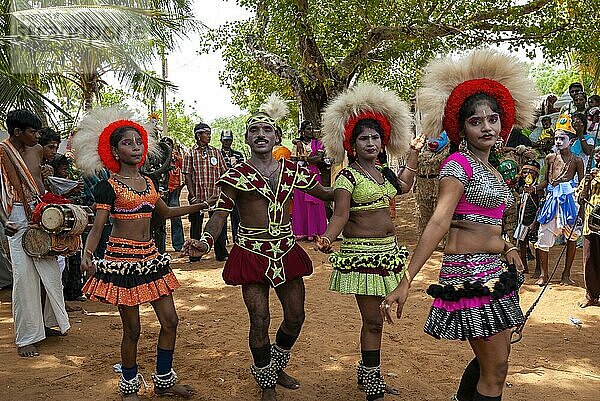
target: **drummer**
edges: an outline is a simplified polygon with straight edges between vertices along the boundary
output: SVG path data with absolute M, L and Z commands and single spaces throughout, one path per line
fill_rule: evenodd
M 60 272 L 56 257 L 33 258 L 25 253 L 22 244 L 22 238 L 32 218 L 32 208 L 44 190 L 43 180 L 51 174 L 51 168 L 46 169 L 42 168 L 43 148 L 38 143 L 41 120 L 29 110 L 16 110 L 8 113 L 6 121 L 9 137 L 0 143 L 1 198 L 0 221 L 8 238 L 13 271 L 12 303 L 17 351 L 21 357 L 30 357 L 39 356 L 37 344 L 49 335 L 65 334 L 70 327 L 63 297 L 63 289 Z M 42 304 L 40 282 L 46 290 L 45 311 Z M 60 331 L 52 330 L 47 327 L 59 326 Z
M 586 292 L 586 299 L 579 303 L 579 307 L 584 308 L 591 306 L 600 306 L 600 231 L 598 228 L 600 221 L 600 146 L 595 148 L 593 155 L 596 168 L 592 168 L 579 186 L 581 193 L 579 200 L 581 205 L 584 210 L 584 223 L 583 234 L 584 238 L 583 249 L 583 257 Z

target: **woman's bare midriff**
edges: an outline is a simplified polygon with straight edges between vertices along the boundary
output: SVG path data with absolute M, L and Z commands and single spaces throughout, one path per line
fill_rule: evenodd
M 347 223 L 344 228 L 343 233 L 344 237 L 349 238 L 382 238 L 395 235 L 395 228 L 392 220 L 390 216 L 388 208 L 375 209 L 377 210 L 359 211 L 351 212 Z
M 136 241 L 150 241 L 150 219 L 146 218 L 141 219 L 125 220 L 113 220 L 113 225 L 111 233 L 111 236 Z
M 504 250 L 505 242 L 501 237 L 501 226 L 465 221 L 452 221 L 448 234 L 447 242 L 443 253 L 450 254 L 496 253 L 500 253 Z

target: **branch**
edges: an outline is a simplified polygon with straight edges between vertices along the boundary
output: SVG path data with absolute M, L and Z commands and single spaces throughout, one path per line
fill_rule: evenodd
M 386 41 L 396 41 L 402 38 L 408 40 L 418 40 L 422 41 L 435 38 L 439 38 L 453 35 L 457 33 L 462 34 L 464 29 L 470 31 L 474 29 L 489 30 L 496 30 L 500 27 L 493 24 L 493 20 L 502 20 L 511 15 L 524 16 L 538 11 L 554 0 L 535 0 L 527 4 L 508 7 L 503 9 L 488 11 L 473 15 L 467 22 L 463 22 L 460 26 L 445 25 L 430 21 L 425 26 L 413 25 L 392 27 L 388 26 L 379 26 L 370 28 L 363 41 L 347 54 L 334 68 L 335 74 L 339 77 L 347 77 L 354 70 L 356 65 L 364 61 L 370 53 Z M 508 26 L 504 28 L 509 31 L 518 31 L 515 26 Z
M 296 0 L 297 12 L 296 25 L 300 32 L 299 37 L 299 48 L 303 60 L 303 64 L 319 83 L 323 84 L 328 78 L 331 78 L 331 73 L 323 55 L 314 37 L 314 32 L 308 22 L 308 0 Z

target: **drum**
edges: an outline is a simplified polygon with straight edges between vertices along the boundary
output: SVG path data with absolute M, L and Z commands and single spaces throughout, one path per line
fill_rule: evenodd
M 81 247 L 81 237 L 72 235 L 57 235 L 46 232 L 44 229 L 37 227 L 29 227 L 23 235 L 22 240 L 23 249 L 28 255 L 33 257 L 62 256 L 69 256 L 75 254 Z
M 51 204 L 44 207 L 41 214 L 40 224 L 44 229 L 50 233 L 57 234 L 80 235 L 91 228 L 93 221 L 93 213 L 90 207 L 70 204 Z
M 590 230 L 596 234 L 600 234 L 600 205 L 598 205 L 593 208 L 588 217 L 588 226 Z

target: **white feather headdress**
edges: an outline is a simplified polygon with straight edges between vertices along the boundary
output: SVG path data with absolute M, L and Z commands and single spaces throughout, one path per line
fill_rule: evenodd
M 286 117 L 289 112 L 289 108 L 286 102 L 276 93 L 272 93 L 267 99 L 264 104 L 260 107 L 260 111 L 252 115 L 246 122 L 246 127 L 260 122 L 269 124 L 275 127 L 280 120 Z
M 101 154 L 107 157 L 106 146 L 104 148 L 104 152 L 99 149 L 101 135 L 112 123 L 125 121 L 133 123 L 132 126 L 136 125 L 146 131 L 148 143 L 148 152 L 154 152 L 159 151 L 153 127 L 149 124 L 141 123 L 135 120 L 133 112 L 126 110 L 113 107 L 108 108 L 99 108 L 88 111 L 82 118 L 76 129 L 75 133 L 72 140 L 72 148 L 76 164 L 79 170 L 87 176 L 91 176 L 98 172 L 104 167 L 114 172 L 114 162 L 107 161 L 103 162 Z
M 332 100 L 323 111 L 322 120 L 322 130 L 323 134 L 322 141 L 328 155 L 338 161 L 344 160 L 345 152 L 349 150 L 349 146 L 351 131 L 359 120 L 368 118 L 375 119 L 383 126 L 387 124 L 389 129 L 387 144 L 384 143 L 388 155 L 395 157 L 401 156 L 408 150 L 410 141 L 412 137 L 412 118 L 408 105 L 397 96 L 394 92 L 385 90 L 379 86 L 369 83 L 360 83 L 342 93 Z
M 491 49 L 480 49 L 472 52 L 458 61 L 448 57 L 431 61 L 425 69 L 421 87 L 417 94 L 417 109 L 421 116 L 421 123 L 422 131 L 431 137 L 437 137 L 445 128 L 451 140 L 456 141 L 458 133 L 448 132 L 446 119 L 458 119 L 457 115 L 447 116 L 447 108 L 451 95 L 461 98 L 461 90 L 455 91 L 459 86 L 473 80 L 474 86 L 479 85 L 479 93 L 487 93 L 494 97 L 502 103 L 502 95 L 497 96 L 493 93 L 497 88 L 502 93 L 502 87 L 509 93 L 514 103 L 513 110 L 504 110 L 505 113 L 515 117 L 507 128 L 503 120 L 503 132 L 511 129 L 513 124 L 520 127 L 528 127 L 534 118 L 534 111 L 537 94 L 532 81 L 528 77 L 528 73 L 524 65 L 515 58 Z M 493 85 L 480 85 L 477 80 L 486 79 L 499 84 L 495 89 Z M 505 102 L 502 107 L 512 102 Z M 463 104 L 456 104 L 457 108 Z M 449 124 L 453 127 L 457 124 Z

